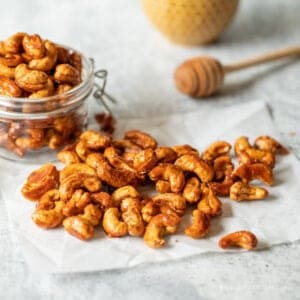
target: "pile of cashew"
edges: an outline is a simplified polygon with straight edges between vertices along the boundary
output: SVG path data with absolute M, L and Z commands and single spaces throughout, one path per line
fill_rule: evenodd
M 233 147 L 240 164 L 235 167 L 230 156 L 231 146 L 227 141 L 218 141 L 212 144 L 201 154 L 189 145 L 167 146 L 159 147 L 155 139 L 148 134 L 137 130 L 132 130 L 125 133 L 123 139 L 115 140 L 97 131 L 89 130 L 81 134 L 77 142 L 67 147 L 58 153 L 58 159 L 66 166 L 59 172 L 53 164 L 47 164 L 30 174 L 22 189 L 23 197 L 38 203 L 32 217 L 33 221 L 42 228 L 51 228 L 63 225 L 66 231 L 79 239 L 88 240 L 94 236 L 95 227 L 102 227 L 107 236 L 113 238 L 125 236 L 143 237 L 145 243 L 150 247 L 159 248 L 167 244 L 164 236 L 176 233 L 183 217 L 186 213 L 188 207 L 192 208 L 191 223 L 184 229 L 184 233 L 194 239 L 204 238 L 209 232 L 211 219 L 220 216 L 222 212 L 222 203 L 218 196 L 229 196 L 233 201 L 258 200 L 267 198 L 268 192 L 265 188 L 248 184 L 253 180 L 258 180 L 267 185 L 273 185 L 273 169 L 276 153 L 285 154 L 289 151 L 270 136 L 259 136 L 252 147 L 246 137 L 239 137 Z M 253 249 L 258 241 L 253 233 L 243 230 L 221 238 L 219 245 L 223 248 L 234 246 Z M 142 185 L 154 185 L 158 193 L 151 197 L 140 193 L 137 188 Z
M 44 40 L 37 34 L 30 35 L 26 33 L 18 32 L 0 43 L 0 95 L 8 97 L 34 99 L 60 95 L 70 90 L 81 82 L 82 63 L 80 54 L 58 45 L 48 40 Z M 56 149 L 71 142 L 79 135 L 85 121 L 74 109 L 61 117 L 57 117 L 34 121 L 24 120 L 0 119 L 0 146 L 5 148 L 19 156 L 24 156 L 26 150 L 35 150 L 47 146 L 51 149 Z M 63 106 L 68 99 L 61 96 L 54 100 L 45 101 L 43 104 L 38 104 L 29 102 L 19 105 L 15 108 L 11 107 L 9 109 L 18 112 L 31 113 L 52 111 Z

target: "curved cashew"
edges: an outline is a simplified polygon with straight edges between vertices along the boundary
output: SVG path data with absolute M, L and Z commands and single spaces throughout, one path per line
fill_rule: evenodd
M 112 199 L 111 195 L 105 192 L 98 192 L 94 193 L 91 193 L 90 196 L 92 202 L 98 204 L 101 210 L 104 211 L 111 207 L 113 207 L 114 203 L 113 199 Z
M 139 236 L 143 235 L 145 229 L 143 220 L 141 212 L 141 204 L 138 198 L 126 198 L 122 200 L 121 205 L 122 217 L 124 221 L 127 225 L 128 227 L 128 231 L 129 235 L 135 236 Z
M 266 165 L 262 163 L 256 163 L 254 164 L 241 164 L 238 168 L 233 171 L 233 176 L 240 178 L 244 183 L 248 183 L 253 180 L 257 179 L 268 185 L 272 185 L 273 183 L 273 176 L 272 169 Z
M 76 85 L 80 83 L 81 81 L 80 74 L 78 70 L 74 67 L 69 64 L 60 64 L 56 66 L 54 75 L 54 79 L 60 82 L 67 83 L 67 84 Z
M 1 63 L 0 64 L 0 76 L 2 76 L 10 79 L 14 79 L 15 77 L 15 69 L 17 69 L 13 67 L 9 67 Z
M 33 93 L 28 97 L 31 99 L 39 98 L 48 97 L 54 94 L 54 84 L 52 80 L 53 79 L 48 78 L 47 82 L 44 88 Z
M 184 197 L 178 194 L 174 193 L 165 193 L 163 194 L 159 194 L 153 197 L 152 200 L 153 200 L 155 204 L 157 204 L 161 206 L 163 205 L 167 205 L 172 209 L 179 215 L 183 215 L 185 211 L 186 205 L 186 201 Z
M 209 218 L 202 212 L 200 210 L 196 209 L 194 211 L 193 209 L 192 215 L 193 217 L 192 224 L 185 229 L 185 234 L 195 239 L 201 238 L 207 235 L 210 224 Z
M 202 182 L 208 182 L 212 180 L 214 175 L 214 171 L 213 167 L 203 160 L 198 156 L 191 154 L 185 154 L 180 157 L 175 161 L 175 165 L 179 167 L 184 171 L 187 171 L 195 173 L 199 178 Z
M 160 206 L 157 204 L 151 199 L 144 204 L 141 210 L 143 220 L 147 223 L 149 223 L 152 217 L 158 214 L 159 214 L 160 210 Z
M 94 150 L 98 150 L 103 149 L 110 146 L 111 142 L 111 138 L 110 137 L 93 130 L 89 130 L 84 132 L 80 135 L 80 141 L 81 141 L 90 149 Z
M 84 191 L 80 189 L 76 190 L 75 190 L 69 201 L 66 203 L 63 209 L 63 215 L 68 217 L 70 216 L 77 215 L 83 212 L 84 208 L 91 202 L 91 198 L 89 193 Z
M 84 142 L 80 141 L 79 141 L 75 147 L 75 152 L 79 158 L 83 161 L 85 161 L 88 155 L 94 152 L 89 148 L 88 147 Z
M 271 168 L 273 168 L 275 164 L 275 155 L 271 152 L 253 148 L 249 148 L 247 149 L 239 152 L 238 157 L 240 163 L 248 164 L 257 163 L 263 163 L 267 165 Z
M 156 191 L 159 193 L 167 193 L 171 192 L 171 187 L 169 181 L 162 180 L 158 180 L 155 185 Z
M 151 219 L 146 228 L 144 238 L 145 243 L 150 247 L 155 248 L 159 248 L 164 246 L 165 245 L 165 241 L 163 237 L 167 232 L 166 228 L 169 227 L 173 227 L 176 229 L 177 225 L 180 223 L 180 219 L 177 215 L 173 214 L 165 214 L 161 213 L 151 218 Z M 172 231 L 175 232 L 175 230 Z
M 215 159 L 213 165 L 215 171 L 215 175 L 214 178 L 216 181 L 220 181 L 224 180 L 224 178 L 232 173 L 234 166 L 229 156 L 223 155 L 225 156 L 220 156 Z
M 142 150 L 135 155 L 133 161 L 133 166 L 139 174 L 140 173 L 146 173 L 150 171 L 157 163 L 157 158 L 155 153 L 153 149 L 149 148 Z
M 257 244 L 257 239 L 255 235 L 249 231 L 238 231 L 229 234 L 223 237 L 219 240 L 219 246 L 224 249 L 231 247 L 241 247 L 248 250 L 251 250 L 255 248 Z
M 112 208 L 108 208 L 104 214 L 103 219 L 103 224 L 102 222 L 103 228 L 104 230 L 109 237 L 119 237 L 124 236 L 128 234 L 128 227 L 126 223 L 119 220 L 120 214 L 119 210 L 117 208 L 113 207 Z
M 97 170 L 97 174 L 100 179 L 110 185 L 117 188 L 125 185 L 132 184 L 136 182 L 136 177 L 135 179 L 134 173 L 131 172 L 126 170 L 119 170 L 114 168 L 107 162 L 102 154 L 98 153 L 93 153 L 89 155 L 88 156 L 86 160 L 86 164 Z
M 41 38 L 38 34 L 34 34 L 32 35 L 25 35 L 23 39 L 22 43 L 25 53 L 29 56 L 34 59 L 38 59 L 42 58 L 45 54 L 45 46 Z
M 36 209 L 32 215 L 32 219 L 36 225 L 45 229 L 54 228 L 60 225 L 64 218 L 62 211 L 64 204 L 60 199 L 58 190 L 50 190 L 45 193 L 41 199 Z
M 23 62 L 23 60 L 22 56 L 18 54 L 13 54 L 9 53 L 0 58 L 0 64 L 4 65 L 8 67 L 15 67 Z
M 20 147 L 24 149 L 37 149 L 43 147 L 46 143 L 45 134 L 43 129 L 39 128 L 29 128 L 23 131 L 27 135 L 19 137 L 15 140 L 15 144 Z
M 59 152 L 58 151 L 57 158 L 60 162 L 61 162 L 66 165 L 72 165 L 70 164 L 80 163 L 80 159 L 74 150 L 74 145 L 70 145 L 72 146 L 67 146 Z
M 201 192 L 202 193 L 200 180 L 196 177 L 192 177 L 188 179 L 187 180 L 185 186 L 182 193 L 183 197 L 188 201 L 186 202 L 193 203 L 198 202 L 201 196 Z
M 90 167 L 83 163 L 76 163 L 67 166 L 62 169 L 59 174 L 60 182 L 62 182 L 68 177 L 74 174 L 78 174 L 79 176 L 84 175 L 86 175 L 90 177 L 96 177 L 97 175 L 96 171 L 91 167 Z
M 185 144 L 186 145 L 179 145 L 170 147 L 176 152 L 178 158 L 184 155 L 189 154 L 193 154 L 197 156 L 199 155 L 199 154 L 198 150 L 194 148 L 189 145 Z
M 0 77 L 0 95 L 4 95 L 10 97 L 20 97 L 22 94 L 22 90 L 18 87 L 14 81 L 8 78 L 4 77 Z
M 30 70 L 27 66 L 26 64 L 19 64 L 15 69 L 15 80 L 18 86 L 25 90 L 29 92 L 33 92 L 44 89 L 47 87 L 48 83 L 48 75 L 44 72 L 36 70 Z
M 256 138 L 255 143 L 254 143 L 257 148 L 261 150 L 268 151 L 274 153 L 282 154 L 285 155 L 289 153 L 289 150 L 276 140 L 270 136 L 264 135 Z
M 268 195 L 268 191 L 264 188 L 246 184 L 247 183 L 239 182 L 235 182 L 230 188 L 230 199 L 237 201 L 250 200 L 258 200 L 266 198 Z
M 62 181 L 59 188 L 60 193 L 62 201 L 66 201 L 70 199 L 74 193 L 76 189 L 84 188 L 91 192 L 96 192 L 100 190 L 102 186 L 100 181 L 96 175 L 92 177 L 86 174 L 82 173 L 82 174 L 78 173 L 78 174 L 74 173 Z
M 245 149 L 251 148 L 251 145 L 250 145 L 248 137 L 244 136 L 242 136 L 238 138 L 235 142 L 234 146 L 235 154 L 237 155 L 242 151 L 247 150 Z
M 32 172 L 28 177 L 26 181 L 21 190 L 22 195 L 26 198 L 33 201 L 39 200 L 48 190 L 54 189 L 58 186 L 59 172 L 53 164 L 49 163 L 44 165 L 40 168 Z
M 173 163 L 177 158 L 177 153 L 170 147 L 159 147 L 155 149 L 155 152 L 158 162 L 163 163 Z
M 125 132 L 124 137 L 132 142 L 137 145 L 144 149 L 149 148 L 154 149 L 157 147 L 157 143 L 155 139 L 148 134 L 144 132 L 137 130 L 133 130 Z
M 217 141 L 213 143 L 204 151 L 202 158 L 208 161 L 212 161 L 218 157 L 220 156 L 227 155 L 228 155 L 231 149 L 231 145 L 228 142 L 224 141 Z
M 92 204 L 88 204 L 84 209 L 84 213 L 80 215 L 76 216 L 67 217 L 63 222 L 63 225 L 66 231 L 70 234 L 82 240 L 87 240 L 92 238 L 94 234 L 94 226 L 98 225 L 100 222 L 102 215 L 102 213 L 100 209 L 96 206 Z
M 20 32 L 17 33 L 11 36 L 4 41 L 4 48 L 6 53 L 17 53 L 21 52 L 23 38 L 26 36 L 26 33 Z
M 112 194 L 112 198 L 115 206 L 119 207 L 122 201 L 123 200 L 127 198 L 136 199 L 134 198 L 139 198 L 139 193 L 134 187 L 130 185 L 126 185 L 115 190 Z
M 45 45 L 45 56 L 41 58 L 32 59 L 28 64 L 30 69 L 43 71 L 46 72 L 50 71 L 54 66 L 56 62 L 57 58 L 57 50 L 55 46 L 52 42 L 48 41 L 46 41 L 44 45 Z
M 212 217 L 220 215 L 222 212 L 222 204 L 220 200 L 218 199 L 213 190 L 209 187 L 203 186 L 202 189 L 202 196 L 200 201 L 198 204 L 197 208 L 202 212 L 207 215 Z
M 183 171 L 178 167 L 172 164 L 165 163 L 161 163 L 150 171 L 149 176 L 152 181 L 164 180 L 169 182 L 170 184 L 171 191 L 175 193 L 181 192 L 185 184 L 185 177 Z

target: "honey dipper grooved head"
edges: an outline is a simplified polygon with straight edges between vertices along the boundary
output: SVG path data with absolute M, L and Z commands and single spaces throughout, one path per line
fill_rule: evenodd
M 186 61 L 178 67 L 175 71 L 175 82 L 177 87 L 179 91 L 183 93 L 196 98 L 201 97 L 207 97 L 213 94 L 222 86 L 224 78 L 224 70 L 220 62 L 212 57 L 206 56 L 198 57 Z

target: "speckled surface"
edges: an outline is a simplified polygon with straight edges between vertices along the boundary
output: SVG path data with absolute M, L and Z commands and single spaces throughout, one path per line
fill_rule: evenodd
M 115 113 L 121 117 L 152 115 L 161 114 L 205 108 L 209 106 L 227 107 L 239 102 L 248 102 L 259 99 L 266 101 L 270 106 L 276 124 L 286 142 L 293 150 L 296 155 L 300 158 L 300 78 L 300 62 L 296 61 L 271 64 L 229 76 L 221 95 L 207 101 L 195 101 L 178 94 L 173 85 L 172 74 L 175 66 L 188 57 L 204 53 L 219 57 L 224 63 L 266 51 L 299 43 L 300 13 L 300 2 L 296 0 L 243 1 L 237 18 L 231 27 L 216 44 L 198 48 L 189 48 L 172 45 L 153 30 L 141 11 L 139 1 L 111 0 L 100 0 L 84 1 L 80 0 L 49 1 L 27 0 L 23 1 L 11 0 L 2 4 L 0 13 L 1 39 L 16 31 L 38 32 L 42 35 L 59 42 L 70 45 L 95 58 L 98 67 L 105 68 L 110 72 L 108 89 L 119 101 L 118 106 L 114 108 Z M 277 246 L 261 251 L 242 253 L 205 254 L 183 260 L 160 264 L 142 265 L 131 269 L 89 273 L 60 275 L 50 274 L 34 274 L 29 271 L 18 245 L 10 231 L 6 210 L 0 194 L 0 255 L 1 259 L 0 299 L 218 299 L 300 299 L 300 241 Z

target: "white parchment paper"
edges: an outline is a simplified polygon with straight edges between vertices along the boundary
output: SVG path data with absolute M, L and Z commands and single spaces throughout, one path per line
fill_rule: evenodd
M 220 237 L 232 231 L 245 229 L 255 233 L 259 241 L 258 248 L 268 247 L 277 244 L 295 240 L 300 238 L 300 187 L 299 183 L 300 173 L 300 164 L 293 154 L 278 158 L 274 171 L 275 179 L 274 186 L 269 189 L 269 197 L 262 201 L 236 203 L 227 198 L 221 199 L 223 203 L 223 212 L 222 216 L 213 220 L 207 237 L 199 240 L 194 240 L 181 233 L 168 237 L 166 247 L 158 250 L 151 249 L 146 246 L 141 238 L 128 237 L 118 238 L 107 238 L 102 230 L 98 230 L 94 239 L 88 242 L 83 242 L 67 234 L 62 228 L 50 230 L 43 230 L 39 228 L 30 220 L 35 204 L 23 199 L 20 193 L 20 189 L 28 174 L 40 165 L 30 165 L 7 161 L 0 159 L 0 190 L 5 201 L 11 222 L 13 233 L 17 236 L 28 264 L 34 271 L 43 272 L 78 272 L 119 268 L 134 266 L 138 264 L 184 258 L 188 256 L 211 251 L 217 252 L 222 251 L 217 244 Z M 248 135 L 252 141 L 257 135 L 268 134 L 282 140 L 272 123 L 267 107 L 262 102 L 253 102 L 249 104 L 241 104 L 221 110 L 210 110 L 152 118 L 118 120 L 118 129 L 116 135 L 121 136 L 124 131 L 137 128 L 148 132 L 157 138 L 160 145 L 190 144 L 201 151 L 212 142 L 218 139 L 224 139 L 233 143 L 236 138 L 241 135 Z M 187 216 L 180 229 L 184 228 L 189 221 Z

